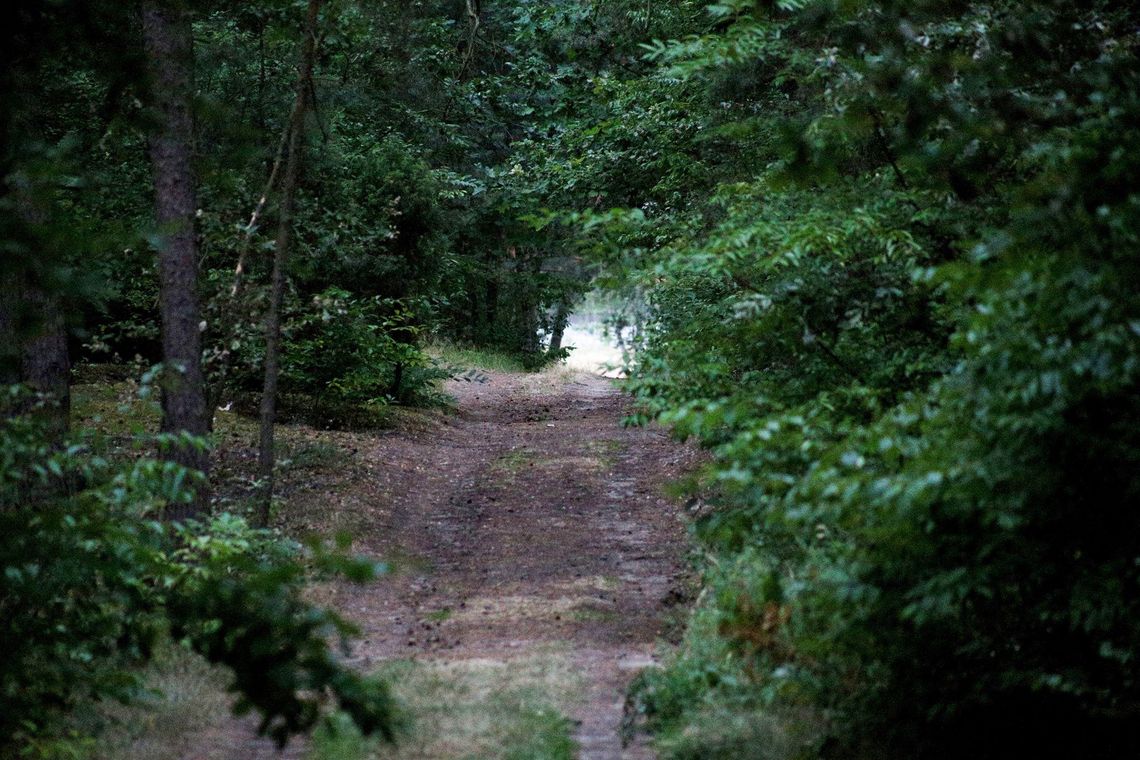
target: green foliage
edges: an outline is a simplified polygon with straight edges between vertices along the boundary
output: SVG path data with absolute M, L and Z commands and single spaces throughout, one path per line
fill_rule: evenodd
M 385 683 L 363 677 L 341 665 L 329 650 L 329 635 L 345 636 L 355 630 L 333 613 L 313 607 L 301 599 L 300 591 L 305 575 L 302 567 L 285 563 L 268 565 L 243 558 L 213 557 L 204 565 L 203 584 L 192 586 L 166 601 L 174 636 L 186 639 L 210 661 L 227 665 L 234 673 L 233 690 L 241 694 L 234 708 L 240 714 L 256 709 L 263 715 L 259 730 L 284 744 L 290 736 L 309 731 L 321 718 L 321 703 L 316 697 L 300 698 L 299 694 L 335 694 L 339 706 L 363 733 L 391 737 L 391 702 Z M 358 581 L 371 577 L 372 569 L 351 564 L 347 569 Z
M 640 703 L 666 757 L 879 757 L 1130 756 L 1139 750 L 1131 722 L 1140 703 L 1137 511 L 1140 236 L 1140 47 L 1132 4 L 1035 0 L 964 2 L 590 2 L 485 4 L 476 30 L 461 3 L 328 2 L 308 166 L 301 186 L 282 382 L 286 403 L 341 423 L 399 403 L 432 403 L 442 370 L 419 348 L 427 337 L 471 342 L 530 367 L 555 358 L 538 340 L 594 274 L 630 294 L 638 344 L 627 386 L 639 405 L 630 422 L 661 421 L 712 452 L 705 488 L 712 505 L 695 529 L 708 555 L 704 592 L 676 658 L 642 682 Z M 4 614 L 13 618 L 3 728 L 25 732 L 32 703 L 63 709 L 82 691 L 119 697 L 134 688 L 124 676 L 165 627 L 231 667 L 279 736 L 311 725 L 317 708 L 284 697 L 290 685 L 339 692 L 343 708 L 367 726 L 387 709 L 383 694 L 342 678 L 318 641 L 342 624 L 295 601 L 300 573 L 237 523 L 175 533 L 152 518 L 183 491 L 190 474 L 143 459 L 122 470 L 76 447 L 50 448 L 26 418 L 11 417 L 0 454 L 6 540 Z M 5 81 L 24 82 L 5 111 L 4 182 L 44 205 L 47 224 L 21 222 L 14 194 L 0 195 L 4 271 L 79 297 L 86 350 L 157 360 L 143 143 L 131 54 L 117 60 L 103 49 L 132 50 L 123 12 L 101 2 L 70 2 L 14 16 L 14 37 L 37 55 L 11 59 Z M 246 228 L 290 103 L 299 7 L 272 3 L 198 9 L 199 135 L 208 361 L 219 395 L 256 391 L 273 198 L 255 229 Z M 248 245 L 246 288 L 232 300 L 233 264 Z M 67 30 L 86 29 L 73 57 Z M 93 575 L 95 593 L 76 592 Z
M 313 734 L 312 748 L 309 753 L 310 760 L 363 760 L 373 754 L 375 742 L 363 734 L 347 715 L 337 714 L 320 726 Z
M 628 387 L 641 404 L 632 422 L 656 419 L 709 448 L 715 460 L 704 486 L 714 505 L 696 528 L 710 555 L 702 600 L 675 661 L 643 682 L 642 707 L 667 756 L 1000 757 L 1022 754 L 1117 757 L 1138 749 L 1128 718 L 1137 703 L 1136 512 L 1138 350 L 1136 140 L 1138 67 L 1134 11 L 1103 2 L 1081 7 L 1046 0 L 992 4 L 890 3 L 726 3 L 711 7 L 711 29 L 676 27 L 645 48 L 660 70 L 604 81 L 589 114 L 550 143 L 522 150 L 539 173 L 631 209 L 595 210 L 575 192 L 557 199 L 616 282 L 647 292 L 649 310 Z
M 313 240 L 308 259 L 302 265 L 308 272 L 300 273 L 309 287 L 338 286 L 355 293 L 396 299 L 433 292 L 447 240 L 443 227 L 444 211 L 441 204 L 447 189 L 442 172 L 434 171 L 397 135 L 388 135 L 377 141 L 365 137 L 364 124 L 346 123 L 336 125 L 347 136 L 320 154 L 321 162 L 314 169 L 313 203 L 307 205 L 312 218 L 300 222 Z
M 543 262 L 562 251 L 541 249 L 535 239 L 523 239 L 493 164 L 502 157 L 504 134 L 523 120 L 521 103 L 537 72 L 503 75 L 511 54 L 500 46 L 477 59 L 478 77 L 457 78 L 456 42 L 467 35 L 444 4 L 359 3 L 326 3 L 320 78 L 298 200 L 288 302 L 295 328 L 308 331 L 325 318 L 322 300 L 331 290 L 359 301 L 369 320 L 368 348 L 346 357 L 338 378 L 314 377 L 311 355 L 290 355 L 321 348 L 311 338 L 284 346 L 284 358 L 299 370 L 286 404 L 337 424 L 376 418 L 383 403 L 437 403 L 429 383 L 439 376 L 412 348 L 431 332 L 521 354 L 538 354 L 537 336 L 552 305 L 580 286 L 581 273 L 562 275 L 544 270 Z M 276 220 L 276 192 L 270 192 L 255 224 L 249 225 L 290 108 L 300 16 L 290 4 L 266 3 L 241 9 L 204 8 L 195 14 L 197 79 L 202 85 L 196 116 L 200 142 L 199 187 L 206 358 L 213 400 L 249 408 L 245 394 L 258 390 L 267 278 Z M 85 358 L 160 360 L 155 303 L 157 279 L 148 239 L 151 200 L 143 151 L 146 125 L 135 123 L 131 103 L 114 100 L 99 72 L 80 67 L 61 83 L 62 93 L 95 110 L 104 96 L 116 120 L 107 130 L 58 111 L 48 115 L 52 128 L 68 135 L 82 161 L 72 172 L 82 178 L 68 200 L 69 211 L 105 236 L 89 262 L 103 289 L 84 298 Z M 484 28 L 508 31 L 513 8 L 488 12 Z M 245 267 L 237 299 L 232 296 L 235 264 L 243 251 Z
M 0 530 L 6 539 L 0 544 L 0 613 L 5 621 L 0 640 L 6 654 L 0 667 L 0 746 L 5 752 L 27 746 L 58 754 L 78 744 L 56 734 L 58 720 L 79 701 L 93 699 L 129 701 L 140 694 L 139 666 L 153 657 L 156 643 L 168 635 L 230 669 L 241 710 L 257 709 L 263 715 L 262 730 L 282 743 L 317 723 L 326 693 L 366 732 L 390 736 L 390 704 L 385 686 L 349 671 L 329 650 L 329 637 L 350 635 L 352 629 L 336 616 L 302 601 L 301 588 L 309 569 L 338 572 L 358 581 L 373 577 L 373 565 L 346 557 L 343 543 L 333 551 L 314 543 L 304 555 L 267 532 L 251 530 L 241 519 L 222 514 L 205 523 L 172 523 L 161 520 L 165 506 L 191 499 L 190 483 L 197 475 L 171 463 L 142 458 L 117 466 L 78 443 L 50 448 L 32 416 L 8 414 L 0 428 Z
M 390 403 L 422 403 L 433 400 L 434 382 L 447 376 L 418 346 L 420 330 L 415 313 L 407 302 L 378 298 L 360 299 L 343 290 L 330 288 L 315 296 L 309 309 L 288 322 L 285 328 L 285 359 L 282 370 L 282 390 L 286 393 L 297 393 L 313 399 L 318 409 L 329 413 L 376 410 Z

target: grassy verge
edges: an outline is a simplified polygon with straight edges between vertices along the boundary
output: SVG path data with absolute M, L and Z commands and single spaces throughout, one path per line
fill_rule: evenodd
M 89 760 L 132 760 L 137 757 L 152 760 L 179 760 L 192 754 L 196 737 L 230 717 L 230 698 L 225 689 L 229 676 L 224 669 L 212 666 L 200 657 L 172 644 L 165 644 L 159 649 L 159 654 L 142 674 L 144 691 L 140 698 L 128 705 L 106 701 L 82 706 L 73 717 L 75 735 L 93 737 L 85 743 Z
M 349 718 L 336 714 L 313 734 L 307 760 L 572 760 L 577 748 L 571 736 L 572 724 L 548 695 L 571 695 L 579 678 L 563 658 L 547 655 L 510 661 L 470 660 L 449 663 L 396 661 L 383 665 L 378 672 L 392 684 L 403 709 L 402 732 L 395 747 L 361 735 Z M 201 749 L 201 736 L 231 720 L 226 672 L 177 647 L 168 645 L 144 674 L 145 696 L 128 706 L 105 702 L 87 705 L 76 714 L 73 724 L 76 735 L 94 737 L 82 746 L 84 760 L 179 760 Z
M 466 660 L 449 663 L 398 661 L 385 664 L 379 672 L 391 683 L 405 707 L 407 718 L 404 734 L 394 748 L 360 736 L 349 721 L 334 721 L 332 725 L 315 733 L 309 760 L 569 760 L 575 756 L 575 744 L 571 737 L 572 724 L 548 695 L 573 693 L 577 677 L 566 660 L 556 656 L 522 658 L 507 663 L 487 660 Z
M 424 349 L 430 356 L 444 364 L 477 370 L 507 372 L 526 372 L 527 369 L 519 356 L 486 348 L 460 345 L 446 341 L 437 340 Z
M 818 756 L 819 741 L 826 727 L 826 716 L 812 705 L 795 703 L 793 694 L 774 679 L 760 680 L 754 664 L 723 633 L 732 622 L 719 605 L 722 600 L 742 583 L 739 572 L 749 569 L 745 566 L 710 571 L 705 581 L 709 593 L 701 595 L 687 620 L 675 621 L 684 625 L 683 640 L 661 666 L 641 672 L 631 688 L 638 715 L 653 737 L 653 745 L 662 760 L 798 760 Z M 762 627 L 754 634 L 764 635 Z

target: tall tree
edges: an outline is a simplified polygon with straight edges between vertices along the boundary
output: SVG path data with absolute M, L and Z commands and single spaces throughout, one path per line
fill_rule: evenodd
M 312 75 L 317 43 L 317 25 L 321 0 L 309 0 L 294 105 L 289 119 L 288 148 L 282 184 L 271 283 L 270 300 L 265 323 L 266 345 L 263 392 L 260 409 L 259 478 L 261 485 L 259 519 L 263 526 L 268 523 L 274 485 L 276 397 L 280 371 L 281 311 L 285 288 L 286 268 L 293 235 L 293 214 L 303 146 L 305 117 L 310 103 L 310 94 L 313 90 Z
M 196 201 L 192 160 L 193 43 L 190 15 L 186 8 L 175 1 L 154 0 L 143 5 L 142 24 L 152 103 L 156 120 L 149 142 L 155 193 L 155 213 L 159 231 L 160 310 L 164 368 L 162 386 L 163 432 L 203 437 L 208 433 L 209 417 L 206 407 L 201 359 L 201 315 L 198 290 L 198 254 L 195 229 Z M 171 460 L 208 474 L 209 455 L 200 445 L 186 441 L 172 445 L 166 454 Z M 208 488 L 204 483 L 197 489 L 195 502 L 174 510 L 168 515 L 173 519 L 189 517 L 201 512 L 208 500 Z
M 58 445 L 66 435 L 69 427 L 70 401 L 70 361 L 67 343 L 67 329 L 59 297 L 29 282 L 25 282 L 19 301 L 28 313 L 28 324 L 20 336 L 20 381 L 36 393 L 36 413 L 43 421 L 52 441 Z
M 7 249 L 5 265 L 0 270 L 0 384 L 26 384 L 43 402 L 36 410 L 57 444 L 68 431 L 70 365 L 65 321 L 58 296 L 48 284 L 61 246 L 51 244 L 49 206 L 44 189 L 43 169 L 29 172 L 28 167 L 42 160 L 45 107 L 38 97 L 41 68 L 58 41 L 52 36 L 52 20 L 46 10 L 20 7 L 2 20 L 5 34 L 0 57 L 0 92 L 5 93 L 0 106 L 0 228 Z M 23 402 L 16 411 L 26 411 L 30 405 Z
M 21 401 L 13 412 L 34 411 L 42 419 L 53 441 L 60 442 L 67 432 L 70 403 L 70 364 L 67 346 L 66 325 L 58 298 L 35 283 L 27 272 L 15 272 L 0 285 L 0 385 L 22 384 L 32 390 L 37 397 Z

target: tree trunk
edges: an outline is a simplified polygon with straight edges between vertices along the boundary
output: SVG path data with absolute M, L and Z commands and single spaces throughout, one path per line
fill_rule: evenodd
M 556 309 L 549 346 L 549 351 L 553 353 L 560 350 L 565 331 L 568 321 L 568 311 L 565 303 L 559 300 Z
M 19 334 L 17 324 L 17 317 L 20 307 L 21 293 L 10 273 L 0 273 L 0 385 L 7 386 L 21 383 L 21 355 Z
M 276 397 L 280 370 L 281 310 L 285 290 L 286 268 L 293 232 L 292 227 L 296 188 L 299 176 L 304 132 L 304 121 L 309 102 L 308 98 L 316 49 L 317 21 L 321 0 L 309 0 L 305 33 L 298 73 L 296 97 L 290 121 L 288 150 L 282 184 L 272 272 L 270 300 L 265 321 L 266 346 L 263 393 L 260 408 L 259 464 L 259 524 L 268 526 L 274 486 Z
M 48 207 L 31 180 L 14 180 L 20 160 L 36 160 L 14 135 L 34 143 L 43 130 L 36 107 L 21 109 L 6 101 L 0 108 L 0 198 L 8 198 L 14 207 L 15 234 L 6 242 L 17 251 L 0 271 L 0 385 L 24 384 L 30 387 L 44 403 L 22 403 L 6 411 L 19 414 L 33 410 L 45 425 L 51 443 L 61 445 L 69 429 L 70 397 L 70 371 L 66 327 L 59 296 L 44 287 L 45 272 L 58 263 L 46 246 L 44 232 L 50 223 Z M 6 95 L 34 78 L 29 71 L 13 65 L 5 65 L 2 81 Z
M 5 274 L 6 279 L 0 286 L 0 385 L 22 384 L 30 388 L 37 396 L 7 410 L 15 414 L 33 413 L 44 425 L 50 442 L 57 445 L 63 443 L 69 428 L 70 398 L 70 364 L 67 343 L 66 326 L 59 297 L 32 283 L 34 272 L 16 270 Z M 30 215 L 20 198 L 20 221 L 31 228 L 26 240 L 35 241 L 34 225 L 40 223 L 37 216 Z M 33 244 L 22 254 L 30 258 L 38 253 Z
M 65 322 L 58 298 L 26 283 L 26 274 L 18 274 L 0 286 L 0 341 L 3 345 L 3 356 L 0 360 L 0 384 L 23 384 L 31 388 L 47 405 L 38 412 L 46 424 L 55 443 L 61 441 L 67 432 L 70 401 L 69 381 L 70 369 Z M 23 403 L 16 411 L 23 412 L 32 408 Z
M 35 414 L 42 420 L 51 442 L 57 446 L 65 440 L 69 427 L 70 405 L 70 367 L 65 320 L 58 297 L 46 293 L 39 288 L 24 287 L 23 300 L 31 315 L 30 332 L 22 336 L 21 381 L 35 391 L 43 405 L 35 409 Z
M 164 366 L 162 381 L 162 432 L 206 437 L 209 426 L 201 361 L 201 321 L 198 288 L 198 254 L 195 228 L 196 200 L 191 160 L 193 129 L 191 112 L 193 60 L 191 21 L 188 12 L 177 3 L 154 0 L 143 4 L 142 23 L 152 102 L 157 122 L 150 137 L 149 146 L 155 192 L 155 207 L 159 236 L 160 307 Z M 172 461 L 208 474 L 209 454 L 198 446 L 181 443 L 163 449 L 162 454 Z M 208 484 L 198 484 L 192 504 L 171 506 L 166 516 L 170 519 L 184 519 L 202 514 L 209 502 Z
M 23 279 L 20 298 L 26 319 L 20 334 L 20 381 L 34 391 L 38 398 L 32 410 L 44 425 L 51 444 L 62 445 L 69 429 L 70 403 L 70 361 L 68 349 L 66 324 L 59 296 L 49 292 L 31 279 L 28 272 Z M 28 232 L 26 239 L 32 242 L 28 255 L 33 257 L 42 246 L 37 244 L 49 220 L 46 207 L 35 194 L 35 187 L 17 189 L 16 199 L 20 220 Z
M 538 334 L 540 319 L 538 293 L 528 288 L 524 297 L 520 299 L 517 312 L 519 331 L 520 349 L 525 354 L 536 354 L 540 352 L 541 346 Z M 528 261 L 521 261 L 519 267 L 520 271 L 527 263 L 531 276 L 528 280 L 528 284 L 536 282 L 541 271 L 542 260 L 538 252 L 533 250 L 529 252 Z

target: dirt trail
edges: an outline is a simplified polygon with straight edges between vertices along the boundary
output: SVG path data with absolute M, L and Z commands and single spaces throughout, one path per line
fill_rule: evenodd
M 344 434 L 338 444 L 355 446 L 356 454 L 329 482 L 309 484 L 307 493 L 294 494 L 284 517 L 292 529 L 351 529 L 359 552 L 396 559 L 394 574 L 365 587 L 338 585 L 323 590 L 320 596 L 362 626 L 363 634 L 352 657 L 365 670 L 398 658 L 444 666 L 478 662 L 488 666 L 559 659 L 573 680 L 562 679 L 553 687 L 573 690 L 555 700 L 574 722 L 581 759 L 646 758 L 652 755 L 641 743 L 623 747 L 621 733 L 626 688 L 637 670 L 652 662 L 655 645 L 681 591 L 686 543 L 682 510 L 664 496 L 662 486 L 692 465 L 693 452 L 670 441 L 661 430 L 621 428 L 628 404 L 607 379 L 563 370 L 535 375 L 487 373 L 483 382 L 455 383 L 448 390 L 459 398 L 459 412 L 407 430 L 370 435 Z M 242 757 L 262 755 L 260 742 L 240 741 Z

